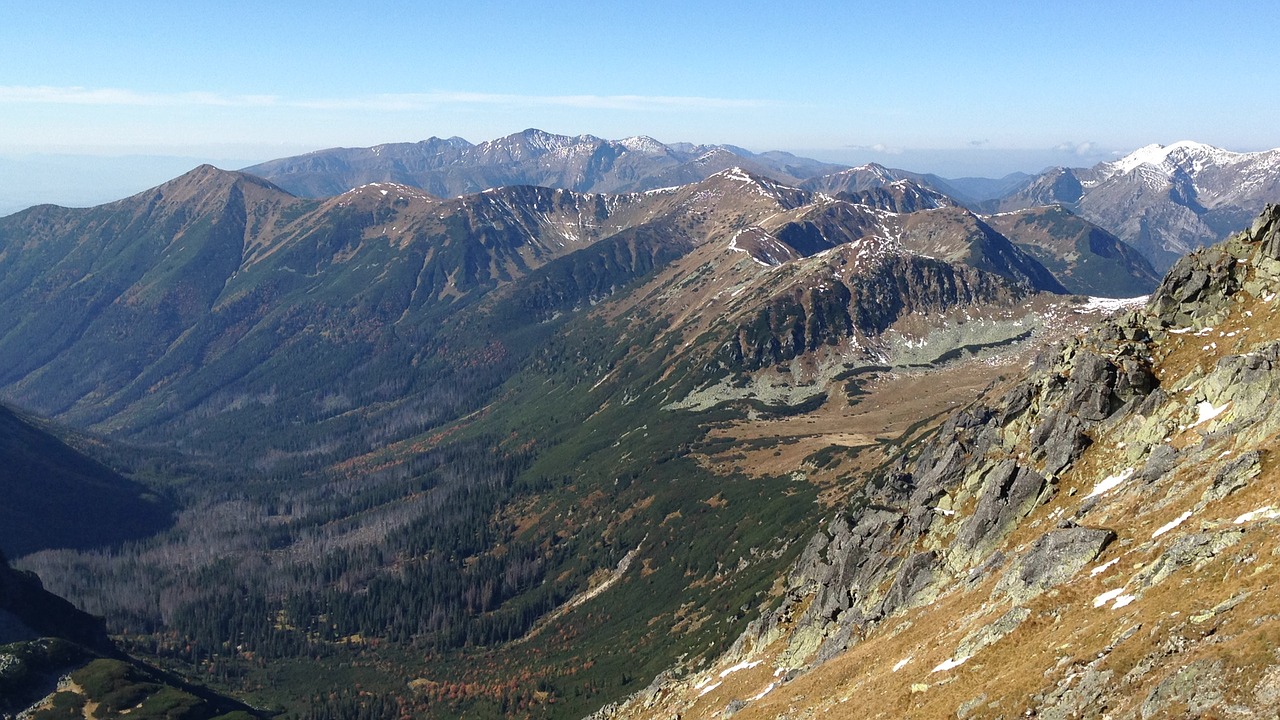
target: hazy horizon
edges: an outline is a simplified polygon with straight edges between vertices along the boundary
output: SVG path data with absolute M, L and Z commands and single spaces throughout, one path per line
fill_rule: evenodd
M 151 188 L 205 163 L 227 170 L 236 170 L 265 161 L 326 148 L 303 146 L 254 147 L 250 146 L 206 147 L 202 153 L 180 154 L 57 152 L 0 153 L 0 217 L 43 203 L 83 208 L 114 201 Z M 946 178 L 983 177 L 997 179 L 1013 173 L 1033 174 L 1054 166 L 1086 167 L 1115 158 L 1136 148 L 1109 151 L 1093 148 L 1058 147 L 1040 150 L 983 148 L 924 150 L 861 147 L 820 149 L 752 147 L 753 153 L 779 150 L 818 160 L 851 166 L 874 162 L 897 169 L 936 174 Z M 667 144 L 686 140 L 657 138 Z M 495 138 L 465 138 L 474 143 Z M 1164 139 L 1155 141 L 1167 145 L 1177 139 Z M 1241 151 L 1250 149 L 1226 148 Z

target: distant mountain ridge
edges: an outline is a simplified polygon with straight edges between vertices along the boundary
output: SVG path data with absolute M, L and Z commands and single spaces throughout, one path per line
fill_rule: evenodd
M 417 143 L 394 143 L 365 148 L 334 148 L 249 166 L 242 171 L 265 178 L 298 196 L 327 197 L 370 182 L 395 182 L 418 187 L 441 197 L 459 196 L 497 187 L 526 184 L 561 188 L 581 192 L 630 192 L 697 182 L 716 172 L 736 166 L 788 183 L 838 170 L 842 167 L 780 152 L 755 153 L 730 145 L 665 144 L 644 135 L 612 141 L 590 135 L 568 136 L 532 129 L 475 145 L 459 137 L 444 139 L 434 137 Z
M 1257 152 L 1232 152 L 1198 142 L 1182 141 L 1168 145 L 1150 144 L 1117 160 L 1101 163 L 1089 169 L 1053 167 L 1035 176 L 1005 196 L 982 204 L 982 209 L 993 212 L 1023 209 L 1059 203 L 1137 247 L 1159 269 L 1166 269 L 1176 258 L 1195 248 L 1221 240 L 1245 227 L 1268 203 L 1280 201 L 1280 149 Z
M 833 194 L 863 192 L 906 180 L 980 213 L 1006 212 L 1060 204 L 1137 248 L 1156 269 L 1162 269 L 1187 250 L 1220 240 L 1243 227 L 1269 201 L 1280 199 L 1280 150 L 1242 154 L 1191 141 L 1143 147 L 1120 159 L 1090 168 L 1054 167 L 1034 175 L 1014 173 L 998 179 L 968 177 L 952 179 L 870 163 L 854 167 L 829 164 L 780 152 L 756 153 L 731 145 L 664 144 L 644 135 L 612 141 L 590 135 L 564 136 L 533 129 L 475 145 L 458 137 L 362 148 L 335 148 L 253 165 L 244 171 L 262 177 L 299 196 L 324 198 L 370 182 L 397 182 L 446 198 L 513 184 L 530 184 L 586 192 L 623 193 L 690 184 L 733 166 L 796 187 Z

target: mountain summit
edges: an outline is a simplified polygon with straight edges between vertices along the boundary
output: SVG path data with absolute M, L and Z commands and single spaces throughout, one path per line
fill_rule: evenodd
M 1002 199 L 984 204 L 987 210 L 1006 211 L 1060 203 L 1140 249 L 1161 271 L 1189 250 L 1218 241 L 1243 228 L 1269 203 L 1280 197 L 1280 149 L 1257 152 L 1232 152 L 1198 142 L 1182 141 L 1168 145 L 1150 144 L 1114 161 L 1101 163 L 1089 169 L 1052 168 L 1034 177 Z

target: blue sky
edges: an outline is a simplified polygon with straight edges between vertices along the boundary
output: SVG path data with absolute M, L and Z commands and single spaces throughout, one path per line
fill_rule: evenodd
M 1268 2 L 776 2 L 380 2 L 134 2 L 5 0 L 0 7 L 0 157 L 63 154 L 180 156 L 243 164 L 324 147 L 368 145 L 458 135 L 477 142 L 529 128 L 615 138 L 645 133 L 665 142 L 731 143 L 755 150 L 780 149 L 853 164 L 871 159 L 904 168 L 952 175 L 1036 171 L 1050 164 L 1087 165 L 1148 143 L 1193 139 L 1241 151 L 1280 147 L 1280 96 L 1274 46 L 1280 3 Z

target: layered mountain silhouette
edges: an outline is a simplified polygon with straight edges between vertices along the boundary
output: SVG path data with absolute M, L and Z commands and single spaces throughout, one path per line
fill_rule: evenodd
M 729 145 L 664 144 L 644 136 L 611 141 L 589 135 L 564 136 L 533 129 L 476 145 L 460 138 L 433 138 L 417 143 L 384 144 L 370 148 L 333 148 L 243 168 L 300 196 L 326 197 L 369 182 L 394 182 L 418 187 L 441 197 L 471 194 L 485 189 L 513 185 L 538 185 L 584 192 L 626 192 L 688 184 L 736 165 L 787 183 L 833 171 L 837 166 L 779 152 L 755 153 Z
M 1051 168 L 1035 175 L 1016 173 L 999 179 L 943 177 L 871 164 L 848 168 L 777 152 L 755 153 L 730 145 L 663 144 L 646 136 L 610 141 L 587 135 L 570 137 L 533 129 L 476 145 L 456 137 L 362 148 L 336 148 L 263 163 L 244 169 L 304 197 L 330 196 L 369 182 L 394 182 L 417 187 L 444 198 L 511 184 L 531 184 L 587 192 L 626 192 L 688 184 L 734 166 L 780 182 L 827 193 L 858 193 L 905 180 L 982 214 L 1055 205 L 1065 207 L 1137 248 L 1157 270 L 1165 269 L 1181 254 L 1239 231 L 1276 193 L 1280 175 L 1280 151 L 1237 153 L 1190 141 L 1144 147 L 1118 160 L 1087 168 Z

